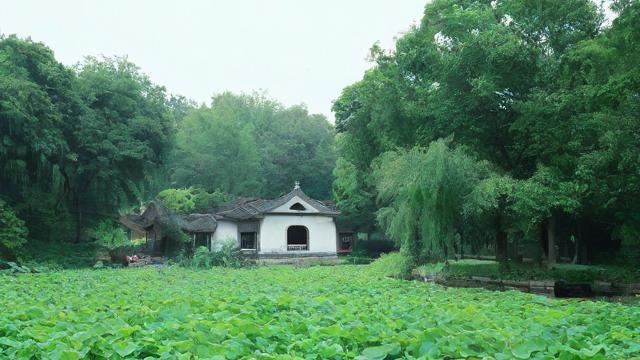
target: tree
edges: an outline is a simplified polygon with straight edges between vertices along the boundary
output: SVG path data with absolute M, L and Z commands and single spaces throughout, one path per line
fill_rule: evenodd
M 166 94 L 164 88 L 155 85 L 134 65 L 125 58 L 87 58 L 85 62 L 76 67 L 77 77 L 75 88 L 83 103 L 83 113 L 73 122 L 67 123 L 64 128 L 70 152 L 65 155 L 59 168 L 64 180 L 65 193 L 69 200 L 76 225 L 75 240 L 80 241 L 83 228 L 87 223 L 85 214 L 91 219 L 109 214 L 138 195 L 145 176 L 149 171 L 163 162 L 172 131 L 171 119 L 168 115 Z
M 359 179 L 359 172 L 355 166 L 343 158 L 338 158 L 335 168 L 333 172 L 334 180 L 332 190 L 332 198 L 335 202 L 336 206 L 341 210 L 341 215 L 337 220 L 339 225 L 344 228 L 368 233 L 372 231 L 375 224 L 375 210 L 374 203 L 371 199 L 371 194 L 366 191 L 361 179 Z
M 393 52 L 383 52 L 377 44 L 372 47 L 373 68 L 365 72 L 361 80 L 345 88 L 334 104 L 337 130 L 340 134 L 339 155 L 358 170 L 359 187 L 367 193 L 366 183 L 380 171 L 379 164 L 394 164 L 381 161 L 387 152 L 427 146 L 436 139 L 451 137 L 452 148 L 463 147 L 471 157 L 489 161 L 495 174 L 482 181 L 465 201 L 466 227 L 464 233 L 474 237 L 490 231 L 493 235 L 498 257 L 503 260 L 507 228 L 529 229 L 532 216 L 547 227 L 547 238 L 554 240 L 557 228 L 579 227 L 585 223 L 615 229 L 625 224 L 635 223 L 640 209 L 624 200 L 637 195 L 637 155 L 638 106 L 637 45 L 638 1 L 621 1 L 614 4 L 619 14 L 610 29 L 602 26 L 603 12 L 590 0 L 522 2 L 516 1 L 436 0 L 427 4 L 421 23 L 399 39 Z M 363 191 L 344 192 L 341 204 L 349 205 L 349 195 L 357 199 Z M 388 204 L 378 196 L 376 205 L 386 212 Z M 405 221 L 427 214 L 407 212 Z M 547 194 L 536 199 L 535 192 Z M 391 210 L 386 218 L 398 215 Z
M 62 176 L 58 170 L 60 162 L 68 151 L 69 146 L 64 129 L 64 125 L 74 121 L 80 112 L 81 102 L 73 89 L 74 73 L 56 60 L 51 50 L 42 44 L 12 36 L 6 37 L 0 35 L 0 193 L 15 209 L 19 216 L 27 221 L 30 237 L 43 240 L 64 236 L 68 223 L 66 203 L 62 198 L 64 189 Z M 60 231 L 53 231 L 54 225 Z
M 379 222 L 382 228 L 386 229 L 387 235 L 401 245 L 401 252 L 410 260 L 409 265 L 415 265 L 430 259 L 447 259 L 460 249 L 460 231 L 462 220 L 462 207 L 465 199 L 471 192 L 478 181 L 487 174 L 485 163 L 478 162 L 468 155 L 461 149 L 450 149 L 447 141 L 442 139 L 432 143 L 428 148 L 415 147 L 409 150 L 389 152 L 382 155 L 375 163 L 373 173 L 377 186 L 379 202 L 386 205 L 377 212 Z
M 165 206 L 174 212 L 183 214 L 188 213 L 204 213 L 209 212 L 232 199 L 229 195 L 219 191 L 215 191 L 210 193 L 202 189 L 192 187 L 184 189 L 166 189 L 160 192 L 157 197 Z
M 230 93 L 223 93 L 213 98 L 211 106 L 204 106 L 190 112 L 180 124 L 171 168 L 173 185 L 188 187 L 197 186 L 209 191 L 219 190 L 238 196 L 275 197 L 287 192 L 295 181 L 300 181 L 310 196 L 323 199 L 329 197 L 331 182 L 331 174 L 335 161 L 335 152 L 333 146 L 333 128 L 323 116 L 309 114 L 303 106 L 293 106 L 288 108 L 259 94 L 247 95 L 237 95 Z
M 253 125 L 242 121 L 241 116 L 242 107 L 238 109 L 226 104 L 221 104 L 211 108 L 203 107 L 192 112 L 185 117 L 177 135 L 177 146 L 173 162 L 174 171 L 172 179 L 178 184 L 199 186 L 211 191 L 218 188 L 226 192 L 238 195 L 242 194 L 246 196 L 258 195 L 259 184 L 259 158 L 257 146 L 255 139 L 255 129 Z
M 555 250 L 557 218 L 562 213 L 573 214 L 580 209 L 581 187 L 570 181 L 563 181 L 553 169 L 540 166 L 533 177 L 519 183 L 515 188 L 513 210 L 517 212 L 524 228 L 536 227 L 543 223 L 547 232 L 547 258 L 549 267 L 555 266 L 557 254 Z
M 15 212 L 7 203 L 0 199 L 0 259 L 4 259 L 13 260 L 22 246 L 26 243 L 27 228 L 25 227 L 25 223 L 17 217 Z
M 488 223 L 494 234 L 494 239 L 496 260 L 503 262 L 507 260 L 507 230 L 509 226 L 513 225 L 513 214 L 512 209 L 513 201 L 513 195 L 517 182 L 508 176 L 500 176 L 496 174 L 492 175 L 480 181 L 474 188 L 465 201 L 464 210 L 466 216 L 479 218 Z

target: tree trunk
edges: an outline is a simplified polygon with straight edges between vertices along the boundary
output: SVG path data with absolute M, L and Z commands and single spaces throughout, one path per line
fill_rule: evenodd
M 75 226 L 75 242 L 78 243 L 80 242 L 82 225 L 82 215 L 79 197 L 79 194 L 74 197 L 75 219 L 76 217 Z
M 548 219 L 547 226 L 548 250 L 548 256 L 547 267 L 549 268 L 553 267 L 556 263 L 555 239 L 556 223 L 555 215 L 554 217 L 553 215 Z
M 497 230 L 495 235 L 496 257 L 497 262 L 503 262 L 507 260 L 507 233 L 501 230 Z
M 502 228 L 502 221 L 501 216 L 497 216 L 495 223 L 495 252 L 496 260 L 501 263 L 505 262 L 507 259 L 507 234 Z

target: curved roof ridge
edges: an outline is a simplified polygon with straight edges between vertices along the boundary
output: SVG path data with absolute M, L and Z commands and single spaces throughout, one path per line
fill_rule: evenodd
M 215 213 L 217 215 L 227 217 L 232 219 L 245 220 L 264 213 L 268 213 L 277 208 L 285 204 L 296 196 L 307 203 L 317 211 L 315 214 L 336 216 L 340 212 L 318 200 L 313 199 L 303 192 L 298 182 L 293 190 L 274 199 L 262 199 L 258 198 L 247 201 L 231 202 L 229 208 L 222 207 L 224 210 Z

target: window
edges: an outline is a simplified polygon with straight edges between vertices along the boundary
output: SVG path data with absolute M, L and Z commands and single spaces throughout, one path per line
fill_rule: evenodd
M 308 234 L 308 230 L 305 226 L 296 225 L 290 226 L 287 230 L 287 250 L 290 251 L 305 250 L 309 250 Z
M 303 206 L 303 205 L 299 203 L 295 203 L 290 207 L 290 211 L 291 210 L 303 211 L 307 209 Z
M 257 248 L 257 233 L 255 232 L 241 232 L 241 249 L 246 250 L 256 250 Z
M 341 251 L 346 252 L 351 251 L 353 244 L 354 238 L 354 234 L 350 232 L 344 232 L 339 234 L 339 242 L 338 251 Z
M 197 232 L 199 233 L 194 233 L 193 238 L 194 236 L 194 247 L 196 248 L 202 246 L 207 247 L 210 251 L 210 243 L 211 233 L 203 232 Z

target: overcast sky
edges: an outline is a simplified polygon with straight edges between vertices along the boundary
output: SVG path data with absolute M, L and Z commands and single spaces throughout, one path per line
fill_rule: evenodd
M 170 93 L 180 94 L 200 102 L 208 102 L 212 95 L 223 91 L 248 92 L 261 89 L 286 105 L 305 103 L 311 112 L 324 114 L 332 120 L 331 103 L 339 94 L 342 88 L 360 79 L 364 71 L 372 65 L 366 61 L 369 47 L 378 40 L 386 48 L 393 48 L 394 38 L 420 20 L 426 0 L 227 0 L 137 1 L 115 0 L 104 1 L 70 0 L 47 1 L 19 0 L 0 0 L 0 32 L 34 39 L 43 42 L 53 49 L 58 60 L 67 65 L 78 63 L 85 55 L 126 55 L 157 83 L 165 86 Z

